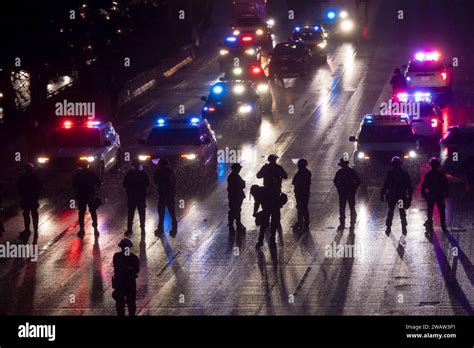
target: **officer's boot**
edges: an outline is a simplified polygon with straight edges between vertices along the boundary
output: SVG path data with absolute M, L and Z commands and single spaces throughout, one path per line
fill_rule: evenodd
M 340 218 L 340 223 L 337 229 L 339 231 L 343 231 L 345 228 L 345 220 Z

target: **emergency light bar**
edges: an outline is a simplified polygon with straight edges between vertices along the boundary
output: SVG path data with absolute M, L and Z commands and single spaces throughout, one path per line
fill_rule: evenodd
M 422 62 L 425 61 L 438 61 L 441 55 L 439 52 L 419 52 L 415 54 L 415 59 Z

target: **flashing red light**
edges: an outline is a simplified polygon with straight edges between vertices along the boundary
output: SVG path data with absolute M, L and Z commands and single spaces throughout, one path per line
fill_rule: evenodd
M 432 120 L 431 118 L 431 127 L 433 128 L 437 128 L 439 125 L 439 120 L 437 118 L 433 118 Z
M 243 36 L 242 39 L 243 42 L 251 42 L 253 41 L 253 37 L 251 36 Z
M 447 158 L 449 153 L 449 151 L 447 147 L 443 149 L 442 156 L 445 158 Z
M 64 128 L 68 129 L 72 127 L 72 122 L 70 121 L 64 121 L 63 126 Z
M 259 75 L 263 72 L 262 71 L 261 67 L 257 66 L 253 66 L 252 68 L 251 66 L 251 73 L 254 75 Z
M 447 80 L 447 73 L 446 72 L 442 72 L 441 75 L 442 80 L 445 81 Z

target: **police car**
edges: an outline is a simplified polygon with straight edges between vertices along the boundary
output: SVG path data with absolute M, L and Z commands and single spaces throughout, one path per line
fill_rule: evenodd
M 408 105 L 412 110 L 408 112 L 413 127 L 418 135 L 422 137 L 426 140 L 434 140 L 437 142 L 442 136 L 442 125 L 444 121 L 442 116 L 442 112 L 439 106 L 433 103 L 431 99 L 431 93 L 427 92 L 415 92 L 413 93 L 401 92 L 396 95 L 395 101 Z
M 222 45 L 219 51 L 219 63 L 220 71 L 224 71 L 234 66 L 236 62 L 240 65 L 261 64 L 261 47 L 255 44 L 252 36 L 246 36 L 244 35 L 239 37 L 234 36 L 230 36 L 226 38 L 224 45 Z
M 327 57 L 327 41 L 325 37 L 324 38 L 324 33 L 319 25 L 312 26 L 306 26 L 302 27 L 298 26 L 293 29 L 292 38 L 295 42 L 299 40 L 303 41 L 307 48 L 311 50 L 312 54 L 316 57 L 318 57 L 321 61 L 325 62 Z
M 207 121 L 197 117 L 176 119 L 160 118 L 150 132 L 147 139 L 140 139 L 140 148 L 136 151 L 137 159 L 144 164 L 153 165 L 158 164 L 159 160 L 165 158 L 176 171 L 177 177 L 198 176 L 196 177 L 206 176 L 215 177 L 217 172 L 217 144 L 215 134 Z
M 113 127 L 111 122 L 103 122 L 86 119 L 65 119 L 48 135 L 46 147 L 41 154 L 36 160 L 38 168 L 46 168 L 52 170 L 72 170 L 77 168 L 80 163 L 84 161 L 89 163 L 91 169 L 94 170 L 102 179 L 106 172 L 114 168 L 119 168 L 121 163 L 121 149 L 120 138 Z
M 244 66 L 234 67 L 226 71 L 224 76 L 220 81 L 249 81 L 253 83 L 253 87 L 258 93 L 260 97 L 260 105 L 263 111 L 271 111 L 272 103 L 272 96 L 270 88 L 268 81 L 268 77 L 266 76 L 264 71 L 260 64 L 253 64 L 249 66 Z
M 442 93 L 450 92 L 452 88 L 452 75 L 449 69 L 450 65 L 447 65 L 442 61 L 440 52 L 435 51 L 422 51 L 416 53 L 413 60 L 409 61 L 409 64 L 402 66 L 405 70 L 404 74 L 408 89 L 415 90 L 413 89 L 431 91 Z
M 219 125 L 224 116 L 233 115 L 237 118 L 235 119 L 244 121 L 245 123 L 250 122 L 257 123 L 261 120 L 260 97 L 250 82 L 238 81 L 221 81 L 212 86 L 208 97 L 204 96 L 200 99 L 206 102 L 202 110 L 202 116 L 207 119 L 213 124 Z
M 442 169 L 451 174 L 460 177 L 467 176 L 471 186 L 474 185 L 474 124 L 466 124 L 449 128 L 447 133 L 440 142 L 440 159 Z
M 354 160 L 355 168 L 363 174 L 372 173 L 374 169 L 380 168 L 384 168 L 389 165 L 393 156 L 399 156 L 405 162 L 404 166 L 413 171 L 417 169 L 420 154 L 419 150 L 418 137 L 412 125 L 409 117 L 405 114 L 382 115 L 368 114 L 363 117 L 357 136 L 351 136 L 348 141 L 355 142 Z
M 353 36 L 357 33 L 358 29 L 355 21 L 347 10 L 342 8 L 340 9 L 328 9 L 323 17 L 328 28 L 333 35 L 343 38 L 349 38 Z
M 307 75 L 310 70 L 311 54 L 302 41 L 290 41 L 277 44 L 271 56 L 269 64 L 269 78 L 289 78 Z
M 272 41 L 272 27 L 271 23 L 267 22 L 260 18 L 252 17 L 244 18 L 238 18 L 232 27 L 232 35 L 236 36 L 251 37 L 256 44 L 262 47 L 267 49 L 271 49 L 273 44 Z

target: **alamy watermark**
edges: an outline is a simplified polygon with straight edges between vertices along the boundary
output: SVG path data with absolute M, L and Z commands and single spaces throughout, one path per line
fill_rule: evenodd
M 418 119 L 420 116 L 420 102 L 392 102 L 392 100 L 388 100 L 390 101 L 381 103 L 380 108 L 380 114 L 384 116 L 388 116 L 398 114 L 406 114 L 412 116 L 413 119 Z
M 65 99 L 61 102 L 57 102 L 55 105 L 55 114 L 58 116 L 80 116 L 87 117 L 90 119 L 95 119 L 95 102 L 70 102 Z
M 5 244 L 0 244 L 0 258 L 22 258 L 27 259 L 28 257 L 31 261 L 36 262 L 38 259 L 38 244 L 14 244 L 7 241 Z

